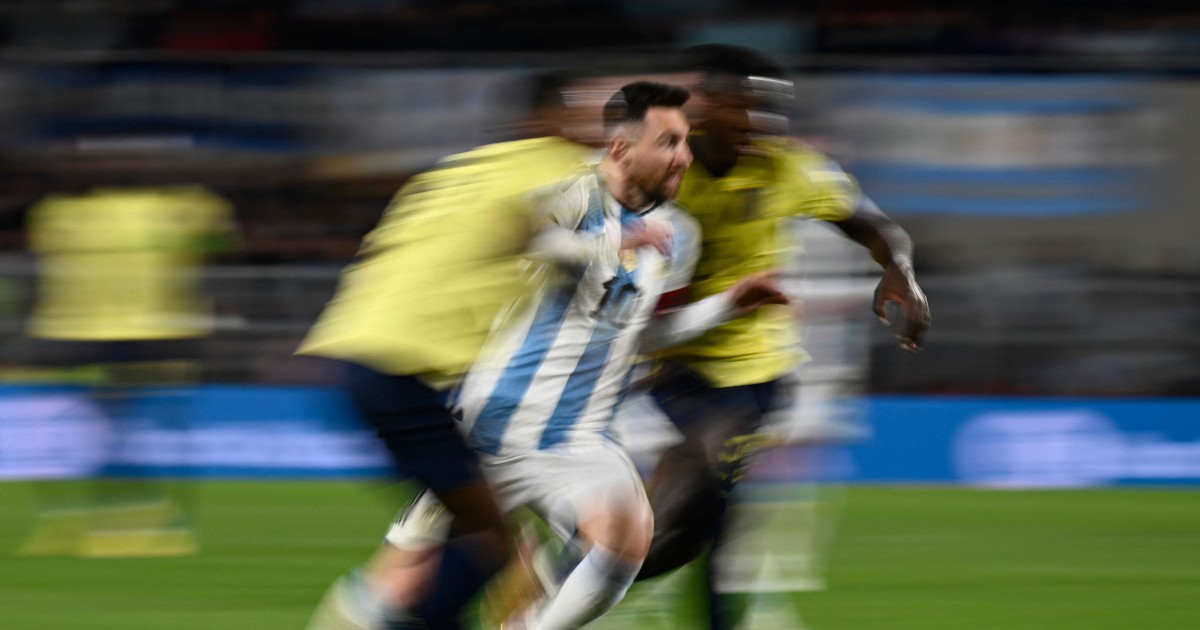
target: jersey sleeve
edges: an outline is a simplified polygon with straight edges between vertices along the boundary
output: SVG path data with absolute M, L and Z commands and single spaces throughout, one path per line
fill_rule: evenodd
M 837 221 L 845 219 L 854 214 L 860 194 L 856 181 L 828 157 L 809 149 L 793 149 L 784 154 L 781 176 L 786 182 L 786 187 L 795 191 L 790 214 L 826 221 Z
M 683 211 L 673 211 L 668 220 L 672 226 L 674 235 L 668 267 L 663 289 L 664 293 L 686 289 L 691 283 L 691 279 L 699 259 L 701 247 L 701 228 L 696 220 Z
M 197 248 L 201 251 L 207 253 L 221 252 L 240 245 L 241 236 L 232 204 L 225 198 L 209 189 L 201 187 L 193 187 L 181 192 L 179 201 L 189 205 L 194 226 Z
M 683 343 L 729 320 L 733 313 L 733 305 L 727 293 L 720 293 L 695 302 L 691 302 L 690 289 L 691 278 L 700 255 L 701 245 L 701 229 L 699 223 L 685 211 L 675 211 L 668 218 L 674 229 L 674 239 L 662 290 L 654 316 L 638 339 L 641 352 L 653 352 Z
M 565 189 L 558 187 L 552 187 L 535 192 L 532 197 L 535 215 L 535 228 L 540 229 L 555 227 L 573 230 L 582 223 L 587 211 L 587 205 L 583 201 L 578 185 L 573 185 Z
M 587 266 L 597 249 L 600 236 L 585 229 L 591 219 L 588 204 L 590 187 L 587 178 L 582 178 L 564 187 L 560 185 L 541 190 L 533 194 L 530 201 L 534 209 L 534 234 L 529 244 L 528 255 L 536 261 L 571 267 Z M 599 223 L 603 224 L 602 214 Z

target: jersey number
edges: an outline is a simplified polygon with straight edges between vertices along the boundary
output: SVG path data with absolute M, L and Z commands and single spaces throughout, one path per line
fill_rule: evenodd
M 629 321 L 640 294 L 638 287 L 630 279 L 614 276 L 603 284 L 605 292 L 598 303 L 596 309 L 591 313 L 592 317 L 617 328 L 623 328 Z

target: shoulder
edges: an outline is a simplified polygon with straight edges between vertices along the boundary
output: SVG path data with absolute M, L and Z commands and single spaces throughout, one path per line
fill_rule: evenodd
M 59 193 L 55 193 L 46 196 L 37 201 L 32 207 L 32 211 L 50 211 L 73 204 L 76 200 L 76 197 Z
M 562 178 L 534 189 L 531 195 L 542 205 L 551 205 L 559 207 L 575 207 L 586 208 L 591 198 L 599 193 L 601 188 L 597 177 L 593 168 L 579 167 L 571 170 Z
M 789 139 L 784 142 L 765 142 L 761 145 L 775 164 L 777 176 L 789 180 L 800 180 L 815 184 L 850 184 L 852 180 L 834 160 L 799 139 Z
M 547 173 L 566 173 L 591 161 L 592 149 L 559 137 L 539 137 L 484 145 L 465 152 L 448 156 L 438 163 L 438 168 L 470 166 L 485 164 L 492 169 L 510 169 L 513 174 L 537 177 Z

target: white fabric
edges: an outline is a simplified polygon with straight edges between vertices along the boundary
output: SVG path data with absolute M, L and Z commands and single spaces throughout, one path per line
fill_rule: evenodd
M 622 448 L 610 441 L 566 446 L 505 457 L 483 457 L 483 470 L 492 486 L 502 511 L 508 514 L 521 507 L 528 507 L 549 524 L 561 538 L 568 539 L 574 535 L 578 521 L 591 515 L 633 509 L 648 509 L 648 501 L 638 473 L 629 457 Z M 439 545 L 444 541 L 450 522 L 449 515 L 431 492 L 424 492 L 393 524 L 386 536 L 388 542 L 402 549 L 417 550 Z
M 721 293 L 701 300 L 689 306 L 658 316 L 642 334 L 640 344 L 640 352 L 650 352 L 682 343 L 730 319 L 734 311 L 734 306 L 726 293 Z
M 634 580 L 641 565 L 624 559 L 617 554 L 599 545 L 595 545 L 570 573 L 559 589 L 539 612 L 532 630 L 575 630 L 598 618 L 611 609 L 622 599 Z
M 471 445 L 487 454 L 502 455 L 606 439 L 615 408 L 628 385 L 629 371 L 638 352 L 639 335 L 649 324 L 661 293 L 687 285 L 699 248 L 699 227 L 689 215 L 668 203 L 641 218 L 624 209 L 606 190 L 593 172 L 557 194 L 544 211 L 554 230 L 571 229 L 579 234 L 579 248 L 591 248 L 586 266 L 567 265 L 551 274 L 533 300 L 499 328 L 466 378 L 454 401 Z M 622 221 L 667 221 L 675 235 L 669 255 L 664 256 L 652 247 L 621 251 Z

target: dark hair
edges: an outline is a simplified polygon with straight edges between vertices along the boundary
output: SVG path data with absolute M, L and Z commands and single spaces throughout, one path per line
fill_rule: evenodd
M 574 73 L 564 69 L 544 70 L 535 72 L 528 78 L 529 110 L 535 111 L 543 107 L 561 106 L 565 104 L 564 99 L 564 91 L 573 79 Z
M 644 81 L 638 81 L 624 86 L 613 95 L 605 105 L 603 112 L 605 133 L 610 134 L 616 127 L 629 122 L 639 122 L 644 121 L 648 108 L 655 107 L 681 108 L 688 100 L 691 94 L 685 89 L 675 85 Z
M 787 73 L 781 65 L 767 55 L 749 48 L 724 44 L 702 44 L 683 49 L 678 54 L 677 65 L 683 70 L 719 76 L 731 77 L 739 79 L 754 76 L 780 79 L 785 78 Z
M 563 89 L 569 84 L 572 75 L 564 70 L 545 70 L 522 71 L 500 77 L 487 87 L 488 104 L 485 125 L 488 142 L 499 141 L 523 137 L 544 135 L 551 132 L 541 126 L 539 121 L 543 112 L 549 108 L 563 105 Z
M 756 109 L 790 116 L 795 106 L 795 89 L 784 68 L 770 57 L 752 49 L 723 44 L 704 44 L 687 48 L 680 52 L 677 61 L 680 68 L 685 71 L 703 73 L 697 89 L 706 94 L 719 94 L 732 92 L 749 94 L 757 101 Z

